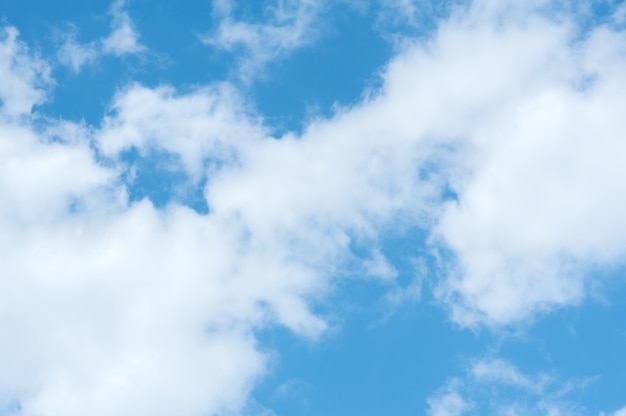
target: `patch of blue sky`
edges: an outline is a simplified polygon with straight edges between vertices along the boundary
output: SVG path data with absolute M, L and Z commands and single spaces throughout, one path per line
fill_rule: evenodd
M 208 213 L 209 209 L 204 194 L 204 188 L 206 184 L 206 178 L 193 179 L 182 169 L 180 159 L 166 152 L 161 152 L 153 150 L 144 156 L 133 148 L 122 153 L 120 157 L 120 162 L 125 169 L 122 178 L 129 192 L 129 200 L 132 202 L 149 199 L 155 207 L 162 209 L 171 203 L 178 203 L 189 207 L 202 214 Z
M 452 377 L 469 377 L 467 392 L 472 405 L 471 414 L 495 414 L 507 403 L 537 414 L 538 403 L 554 401 L 578 414 L 596 414 L 623 406 L 623 387 L 626 383 L 626 362 L 622 359 L 626 346 L 626 328 L 623 318 L 626 313 L 626 284 L 619 282 L 620 270 L 605 278 L 612 289 L 608 297 L 592 300 L 582 305 L 555 310 L 521 326 L 497 329 L 493 331 L 464 329 L 449 321 L 440 302 L 432 293 L 440 276 L 426 232 L 419 229 L 383 238 L 382 251 L 399 273 L 393 283 L 363 278 L 363 268 L 337 284 L 337 291 L 319 308 L 336 327 L 325 340 L 313 343 L 299 338 L 283 328 L 275 328 L 260 334 L 261 343 L 271 351 L 281 351 L 274 358 L 271 372 L 254 393 L 255 400 L 280 415 L 294 414 L 339 416 L 349 414 L 369 415 L 373 416 L 382 414 L 405 415 L 425 414 L 428 396 Z M 466 375 L 477 359 L 502 359 L 515 364 L 520 373 L 535 382 L 546 376 L 546 386 L 531 387 L 504 382 L 485 386 Z M 414 261 L 417 256 L 425 265 L 419 297 L 396 304 L 387 302 L 395 287 L 406 290 L 418 272 Z M 360 246 L 352 249 L 362 259 L 367 257 L 371 248 Z
M 451 375 L 462 377 L 476 357 L 495 356 L 516 363 L 521 372 L 547 375 L 551 380 L 546 390 L 539 393 L 506 383 L 485 388 L 470 397 L 475 407 L 471 414 L 491 414 L 496 411 L 494 403 L 525 403 L 533 407 L 550 393 L 577 410 L 575 414 L 595 414 L 623 406 L 623 387 L 626 381 L 623 353 L 626 347 L 626 331 L 623 326 L 624 304 L 617 298 L 610 307 L 596 304 L 554 312 L 522 335 L 510 336 L 462 330 L 446 322 L 446 316 L 427 294 L 420 303 L 396 311 L 391 319 L 381 322 L 379 317 L 385 313 L 383 308 L 370 307 L 381 293 L 363 282 L 352 282 L 344 287 L 343 302 L 349 299 L 351 303 L 345 306 L 340 299 L 335 306 L 346 319 L 337 332 L 319 344 L 310 344 L 279 328 L 261 338 L 265 344 L 281 352 L 276 357 L 272 372 L 254 394 L 256 400 L 280 414 L 333 415 L 358 414 L 375 416 L 386 412 L 396 415 L 424 414 L 426 398 Z
M 329 320 L 334 327 L 322 341 L 313 343 L 299 338 L 282 328 L 275 328 L 260 334 L 261 343 L 272 351 L 279 351 L 269 376 L 254 392 L 255 400 L 280 415 L 299 414 L 308 416 L 319 415 L 339 416 L 349 414 L 370 415 L 391 414 L 399 416 L 421 414 L 425 411 L 427 397 L 452 374 L 464 367 L 471 358 L 483 353 L 485 346 L 495 342 L 496 338 L 489 332 L 463 331 L 447 320 L 446 314 L 433 295 L 435 260 L 426 241 L 428 235 L 424 230 L 413 229 L 386 233 L 380 243 L 381 251 L 397 271 L 397 276 L 392 280 L 364 276 L 367 272 L 359 263 L 368 257 L 375 248 L 365 244 L 355 244 L 351 250 L 355 253 L 354 268 L 337 283 L 335 292 L 319 306 L 319 312 Z
M 45 103 L 41 109 L 47 114 L 73 120 L 84 120 L 96 124 L 111 100 L 115 90 L 131 82 L 138 82 L 150 86 L 162 84 L 172 85 L 183 91 L 211 83 L 229 80 L 248 90 L 248 98 L 278 135 L 287 131 L 299 130 L 310 116 L 332 114 L 334 104 L 348 105 L 357 101 L 365 89 L 377 85 L 376 73 L 393 53 L 390 44 L 381 38 L 374 28 L 376 16 L 357 12 L 352 8 L 340 5 L 326 12 L 319 39 L 314 46 L 306 47 L 269 64 L 260 80 L 248 86 L 240 84 L 233 74 L 239 56 L 201 43 L 201 36 L 215 29 L 216 20 L 212 15 L 211 2 L 186 1 L 153 4 L 141 0 L 128 3 L 128 12 L 143 44 L 149 49 L 140 56 L 100 56 L 96 64 L 84 66 L 78 74 L 66 67 L 56 67 L 53 72 L 56 82 L 52 101 Z M 68 0 L 60 3 L 48 3 L 41 7 L 34 1 L 12 2 L 2 10 L 7 22 L 19 28 L 22 39 L 43 56 L 54 60 L 55 51 L 68 33 L 75 34 L 77 42 L 87 44 L 108 35 L 110 22 L 109 7 L 105 2 L 94 8 Z M 263 7 L 236 7 L 234 17 L 255 23 L 267 17 Z
M 295 51 L 293 55 L 270 65 L 270 69 L 266 77 L 251 87 L 251 96 L 268 123 L 278 136 L 286 132 L 300 131 L 312 118 L 332 116 L 337 106 L 350 106 L 357 103 L 368 89 L 377 89 L 380 85 L 379 72 L 392 54 L 392 46 L 377 33 L 374 26 L 376 17 L 369 14 L 363 14 L 344 6 L 333 10 L 325 21 L 326 31 L 314 45 Z
M 626 286 L 623 281 L 623 268 L 605 279 L 611 290 L 603 290 L 600 298 L 593 299 L 581 306 L 559 309 L 533 323 L 526 334 L 517 340 L 511 340 L 503 345 L 501 352 L 515 362 L 519 362 L 535 372 L 545 369 L 560 380 L 574 380 L 585 385 L 571 393 L 573 397 L 586 408 L 585 414 L 598 414 L 602 411 L 617 409 L 624 405 L 624 387 L 626 383 L 626 362 L 623 357 L 626 350 L 626 323 L 623 318 L 626 314 Z
M 434 307 L 427 295 L 420 303 L 396 310 L 391 318 L 381 322 L 381 317 L 387 313 L 386 306 L 379 301 L 380 291 L 363 282 L 353 281 L 342 287 L 333 306 L 335 313 L 343 317 L 338 329 L 320 343 L 310 344 L 281 329 L 277 329 L 261 337 L 265 345 L 280 352 L 268 377 L 254 392 L 255 399 L 280 415 L 294 414 L 339 416 L 349 414 L 370 415 L 391 414 L 400 416 L 422 414 L 426 406 L 425 399 L 455 371 L 470 356 L 481 353 L 486 340 L 492 337 L 488 334 L 478 335 L 468 331 L 459 331 L 451 325 L 443 324 L 447 318 L 440 308 Z

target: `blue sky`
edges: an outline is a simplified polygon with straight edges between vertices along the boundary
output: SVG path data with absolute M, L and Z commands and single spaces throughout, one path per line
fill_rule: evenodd
M 622 110 L 626 104 L 626 4 L 615 0 L 581 2 L 490 0 L 435 2 L 424 0 L 265 0 L 254 2 L 220 0 L 0 1 L 0 407 L 0 416 L 171 415 L 319 416 L 626 415 L 626 267 L 625 127 Z

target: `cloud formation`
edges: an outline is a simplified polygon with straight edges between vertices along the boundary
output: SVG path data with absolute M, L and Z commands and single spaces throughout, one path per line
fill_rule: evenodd
M 49 66 L 19 41 L 16 28 L 4 28 L 0 40 L 0 201 L 0 339 L 0 395 L 20 402 L 20 415 L 187 415 L 237 413 L 244 409 L 253 384 L 267 371 L 268 361 L 254 334 L 279 324 L 314 340 L 328 328 L 323 316 L 315 313 L 316 303 L 349 268 L 355 244 L 374 254 L 362 267 L 372 275 L 393 281 L 398 273 L 377 249 L 382 235 L 418 228 L 430 233 L 429 246 L 439 265 L 436 294 L 455 322 L 468 326 L 516 324 L 547 310 L 583 301 L 595 267 L 620 267 L 626 246 L 623 147 L 626 133 L 621 113 L 626 95 L 626 54 L 623 29 L 610 25 L 581 29 L 574 15 L 545 12 L 547 2 L 509 3 L 480 0 L 452 14 L 429 40 L 414 40 L 382 70 L 383 86 L 328 118 L 310 121 L 302 133 L 271 137 L 261 118 L 230 83 L 216 83 L 181 92 L 170 86 L 149 87 L 135 82 L 120 88 L 98 127 L 45 119 L 34 109 L 49 96 Z M 303 44 L 313 3 L 302 2 L 275 9 L 270 25 L 252 25 L 226 20 L 213 42 L 227 48 L 240 43 L 251 50 L 247 58 L 257 66 Z M 134 149 L 144 158 L 160 151 L 172 156 L 192 187 L 202 187 L 209 213 L 198 213 L 173 198 L 160 210 L 148 199 L 132 203 L 129 197 L 129 164 L 123 154 Z M 503 360 L 483 360 L 475 364 L 470 375 L 478 383 L 510 385 L 530 396 L 553 391 L 540 376 L 528 376 Z M 119 54 L 137 50 L 137 37 L 130 36 L 128 17 L 116 1 L 112 37 L 102 42 L 107 52 Z M 462 414 L 475 400 L 463 398 L 462 384 L 451 384 L 429 402 L 431 414 Z M 564 405 L 556 399 L 527 409 L 544 411 Z
M 473 361 L 467 373 L 463 378 L 452 378 L 441 388 L 427 400 L 429 416 L 459 416 L 471 414 L 526 415 L 578 415 L 584 412 L 583 406 L 574 399 L 575 393 L 585 389 L 594 380 L 571 380 L 563 381 L 545 374 L 525 374 L 509 361 L 499 358 L 488 357 Z M 512 389 L 513 393 L 506 393 L 507 389 Z
M 139 43 L 139 35 L 135 30 L 132 22 L 125 8 L 127 0 L 115 0 L 111 7 L 110 13 L 112 17 L 111 28 L 111 32 L 108 37 L 102 40 L 103 53 L 109 53 L 120 56 L 121 55 L 137 53 L 145 50 L 145 47 Z
M 111 31 L 108 35 L 97 40 L 87 43 L 81 43 L 77 41 L 77 30 L 75 26 L 71 26 L 70 31 L 64 35 L 63 40 L 57 52 L 57 56 L 59 63 L 68 67 L 74 72 L 78 73 L 87 65 L 93 64 L 100 56 L 109 55 L 121 56 L 141 53 L 147 50 L 145 46 L 141 44 L 139 40 L 140 36 L 134 27 L 133 22 L 126 9 L 127 4 L 127 0 L 115 0 L 112 4 L 109 11 L 111 18 Z
M 49 64 L 39 58 L 28 53 L 27 46 L 18 41 L 19 31 L 13 27 L 2 27 L 0 31 L 0 71 L 3 75 L 0 79 L 0 110 L 5 118 L 13 118 L 22 116 L 29 113 L 33 107 L 44 102 L 46 95 L 43 89 L 51 84 Z
M 233 17 L 235 2 L 226 0 L 214 3 L 214 15 L 220 21 L 217 29 L 201 37 L 204 44 L 233 53 L 236 52 L 239 66 L 237 75 L 245 81 L 250 81 L 261 73 L 266 65 L 283 58 L 299 48 L 310 45 L 320 35 L 317 27 L 320 23 L 319 16 L 324 4 L 324 0 L 284 0 L 272 1 L 266 8 L 266 20 L 261 22 L 251 22 Z
M 488 35 L 490 29 L 468 28 L 456 33 L 439 32 L 443 49 L 447 39 L 457 39 L 448 47 L 467 47 L 475 64 L 462 63 L 463 73 L 452 78 L 454 94 L 469 88 L 470 101 L 461 111 L 471 110 L 473 128 L 462 133 L 471 147 L 469 174 L 455 178 L 458 202 L 448 204 L 434 232 L 457 254 L 458 264 L 449 271 L 450 278 L 442 287 L 442 294 L 452 305 L 453 318 L 466 325 L 481 320 L 497 324 L 512 322 L 557 305 L 579 303 L 585 295 L 585 284 L 598 266 L 620 266 L 626 243 L 622 237 L 626 225 L 619 214 L 625 205 L 620 178 L 624 175 L 623 166 L 614 155 L 621 153 L 625 131 L 617 110 L 625 84 L 623 70 L 626 63 L 623 45 L 624 33 L 604 26 L 593 29 L 580 42 L 574 21 L 552 22 L 532 15 Z M 463 115 L 450 114 L 456 125 Z M 464 53 L 457 49 L 451 56 L 460 57 Z M 448 69 L 456 65 L 448 62 Z

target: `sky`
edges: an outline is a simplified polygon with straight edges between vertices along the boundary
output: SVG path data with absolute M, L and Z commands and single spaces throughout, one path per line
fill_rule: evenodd
M 0 0 L 0 416 L 297 416 L 626 415 L 626 118 L 626 4 L 617 0 L 446 0 L 177 0 L 57 0 Z

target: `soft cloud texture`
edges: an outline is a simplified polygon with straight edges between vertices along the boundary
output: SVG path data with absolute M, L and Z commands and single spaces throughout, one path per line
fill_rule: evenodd
M 0 71 L 3 75 L 0 79 L 0 108 L 2 116 L 6 118 L 13 118 L 26 115 L 30 112 L 33 106 L 42 104 L 47 96 L 42 88 L 49 86 L 51 82 L 49 74 L 50 70 L 48 64 L 39 58 L 29 53 L 27 46 L 17 40 L 19 33 L 15 27 L 2 27 L 0 31 Z
M 278 0 L 271 2 L 266 9 L 267 20 L 262 22 L 248 22 L 244 20 L 239 20 L 233 17 L 234 2 L 228 1 L 216 2 L 214 6 L 215 17 L 220 21 L 216 30 L 201 37 L 202 41 L 206 44 L 230 52 L 239 52 L 239 65 L 238 74 L 243 80 L 248 81 L 259 75 L 267 64 L 275 61 L 291 53 L 301 47 L 310 45 L 319 35 L 319 15 L 325 0 Z
M 252 331 L 277 315 L 295 330 L 314 337 L 323 327 L 323 323 L 309 314 L 301 299 L 315 283 L 308 272 L 257 241 L 251 241 L 243 225 L 233 216 L 204 217 L 187 208 L 173 205 L 165 212 L 158 212 L 149 201 L 129 204 L 118 166 L 99 163 L 91 145 L 91 129 L 70 123 L 53 121 L 40 129 L 22 121 L 32 106 L 46 96 L 37 86 L 46 66 L 29 54 L 27 47 L 16 39 L 17 32 L 9 27 L 3 45 L 5 62 L 2 80 L 21 88 L 0 90 L 3 105 L 0 115 L 0 198 L 3 202 L 0 212 L 0 261 L 2 265 L 0 299 L 0 330 L 3 341 L 0 347 L 0 396 L 19 402 L 20 415 L 146 414 L 212 414 L 241 409 L 254 380 L 265 371 L 266 358 L 258 349 Z M 210 123 L 212 114 L 207 111 L 200 125 Z
M 626 201 L 621 197 L 623 166 L 615 156 L 623 146 L 624 131 L 618 110 L 624 84 L 624 64 L 623 33 L 605 26 L 594 29 L 580 41 L 573 20 L 544 18 L 541 13 L 518 8 L 501 9 L 490 3 L 477 2 L 468 14 L 455 15 L 441 27 L 427 49 L 414 49 L 392 64 L 388 73 L 390 88 L 409 88 L 414 96 L 428 97 L 415 102 L 429 134 L 445 137 L 465 155 L 450 176 L 450 184 L 459 200 L 448 203 L 432 235 L 452 251 L 458 260 L 456 266 L 447 265 L 448 280 L 440 286 L 440 297 L 451 305 L 454 320 L 466 325 L 482 322 L 504 324 L 518 321 L 555 306 L 580 302 L 585 292 L 585 284 L 597 265 L 621 266 L 620 258 L 626 247 L 621 216 Z M 396 81 L 409 78 L 412 69 L 414 86 Z
M 66 35 L 58 51 L 58 58 L 60 63 L 72 69 L 77 74 L 85 66 L 95 62 L 99 54 L 96 42 L 94 42 L 87 44 L 82 44 L 77 41 L 76 29 Z
M 428 406 L 429 406 L 426 414 L 430 416 L 460 416 L 473 408 L 472 403 L 463 399 L 457 390 L 459 381 L 454 379 L 449 381 L 447 385 L 427 400 Z
M 326 291 L 328 283 L 348 259 L 351 238 L 375 241 L 380 226 L 397 214 L 418 220 L 427 215 L 428 200 L 435 199 L 437 188 L 419 179 L 420 144 L 406 141 L 383 147 L 376 139 L 385 125 L 363 125 L 362 120 L 373 110 L 368 107 L 311 126 L 303 137 L 270 138 L 227 84 L 203 88 L 181 95 L 168 86 L 151 89 L 134 83 L 118 93 L 100 129 L 55 120 L 42 127 L 8 121 L 2 125 L 4 179 L 2 226 L 7 232 L 2 244 L 2 326 L 4 343 L 0 354 L 3 369 L 0 391 L 18 401 L 23 415 L 136 414 L 212 414 L 242 409 L 254 381 L 266 370 L 266 358 L 256 345 L 254 331 L 276 322 L 306 337 L 318 337 L 327 324 L 312 313 L 310 301 Z M 132 147 L 149 155 L 152 148 L 180 157 L 180 168 L 194 177 L 208 175 L 206 193 L 210 213 L 204 216 L 173 202 L 161 212 L 147 200 L 130 204 L 121 175 L 126 168 L 121 154 Z M 28 71 L 7 72 L 17 84 L 26 75 L 24 91 L 34 98 L 20 109 L 25 112 L 45 95 Z M 12 28 L 10 62 L 26 62 L 39 69 L 40 64 L 17 39 Z M 11 103 L 11 92 L 2 96 L 3 102 Z
M 614 413 L 614 416 L 626 416 L 626 407 L 623 408 L 619 410 Z
M 146 48 L 139 43 L 139 36 L 133 27 L 133 23 L 125 9 L 126 4 L 126 0 L 115 0 L 112 4 L 110 13 L 112 18 L 111 28 L 111 32 L 109 36 L 102 40 L 102 46 L 104 53 L 111 53 L 119 56 L 121 55 L 137 53 L 142 51 Z
M 513 3 L 477 1 L 470 8 L 457 10 L 427 41 L 412 41 L 382 70 L 383 86 L 350 108 L 339 108 L 331 118 L 312 120 L 301 133 L 274 138 L 232 84 L 216 83 L 181 92 L 168 85 L 151 87 L 134 82 L 120 88 L 98 127 L 53 120 L 34 123 L 39 114 L 31 110 L 47 98 L 48 66 L 17 39 L 17 29 L 4 28 L 0 44 L 0 167 L 0 229 L 0 332 L 0 394 L 21 402 L 21 415 L 191 415 L 241 412 L 256 381 L 267 371 L 267 358 L 254 334 L 277 324 L 312 340 L 324 333 L 328 323 L 315 313 L 316 303 L 351 266 L 354 246 L 366 247 L 372 256 L 361 265 L 371 275 L 393 281 L 398 273 L 378 250 L 381 236 L 417 228 L 429 232 L 429 248 L 439 263 L 436 295 L 459 325 L 512 325 L 550 309 L 583 301 L 594 267 L 620 267 L 626 246 L 623 154 L 625 129 L 621 113 L 626 95 L 626 40 L 621 29 L 605 25 L 583 32 L 569 13 L 555 18 L 545 12 L 547 2 Z M 305 44 L 315 3 L 286 3 L 272 11 L 268 25 L 231 21 L 228 2 L 220 2 L 224 19 L 217 34 L 204 40 L 226 50 L 242 44 L 251 69 Z M 148 200 L 129 202 L 125 152 L 132 150 L 147 158 L 159 151 L 172 156 L 193 187 L 202 186 L 209 214 L 200 214 L 172 199 L 160 210 Z M 530 401 L 503 404 L 510 414 L 567 414 L 570 405 L 543 375 L 527 375 L 505 360 L 477 361 L 468 377 L 480 385 L 507 385 L 522 391 Z M 104 52 L 120 54 L 141 50 L 121 1 L 113 4 L 113 35 L 102 42 Z M 428 401 L 432 415 L 460 415 L 478 401 L 456 381 Z
M 585 388 L 592 380 L 569 380 L 564 382 L 544 374 L 525 374 L 509 361 L 499 358 L 489 357 L 473 361 L 465 378 L 451 378 L 446 384 L 427 400 L 429 406 L 427 414 L 433 416 L 458 416 L 470 414 L 526 415 L 575 415 L 584 414 L 584 409 L 575 399 L 575 393 Z M 508 389 L 512 389 L 512 393 L 504 393 Z
M 69 32 L 65 34 L 57 52 L 57 57 L 60 64 L 69 67 L 73 72 L 78 73 L 86 66 L 93 64 L 98 58 L 104 55 L 114 55 L 119 57 L 124 55 L 137 54 L 144 52 L 148 49 L 139 42 L 140 35 L 136 31 L 132 20 L 126 10 L 127 0 L 117 0 L 112 3 L 109 13 L 111 17 L 111 32 L 106 36 L 88 43 L 81 43 L 77 41 L 77 37 L 78 29 L 72 25 Z

